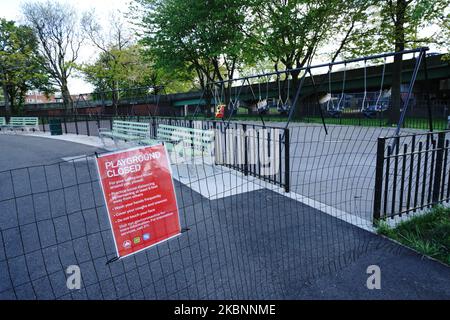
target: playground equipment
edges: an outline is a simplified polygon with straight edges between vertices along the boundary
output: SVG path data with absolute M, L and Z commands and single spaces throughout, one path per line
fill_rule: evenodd
M 368 106 L 367 103 L 367 61 L 368 60 L 364 59 L 364 66 L 363 71 L 364 69 L 364 75 L 363 80 L 364 78 L 364 90 L 363 97 L 360 109 L 361 113 L 364 113 Z
M 218 93 L 217 86 L 214 86 L 214 89 L 212 93 L 214 100 L 215 104 L 216 102 L 215 109 L 215 118 L 219 119 L 223 119 L 225 116 L 225 111 L 226 105 L 221 101 L 224 101 L 223 97 L 224 93 L 224 85 L 220 85 L 220 94 Z M 197 111 L 197 110 L 194 113 L 194 117 Z
M 286 74 L 285 83 L 287 83 L 287 90 L 285 99 L 283 99 L 282 94 L 281 82 L 281 78 L 279 74 L 277 77 L 278 87 L 278 92 L 277 111 L 281 114 L 288 114 L 289 111 L 291 107 L 290 94 L 290 74 Z
M 330 102 L 327 106 L 327 110 L 329 115 L 336 118 L 340 117 L 345 107 L 345 93 L 346 75 L 347 65 L 348 64 L 344 63 L 343 77 L 342 84 L 342 91 L 339 99 L 336 106 L 334 103 L 334 100 L 331 93 L 331 70 L 330 68 L 329 77 L 329 83 L 330 99 L 327 101 L 331 102 L 331 108 L 330 106 Z
M 367 107 L 363 112 L 364 116 L 367 118 L 376 118 L 378 114 L 380 114 L 388 110 L 390 103 L 391 90 L 390 89 L 386 89 L 386 90 L 381 91 L 377 98 L 375 103 L 371 104 L 370 102 Z
M 215 118 L 219 119 L 223 119 L 225 115 L 225 106 L 224 104 L 220 104 L 216 106 Z
M 328 88 L 329 96 L 327 96 L 327 102 L 326 109 L 329 115 L 333 117 L 339 117 L 341 111 L 335 103 L 336 98 L 333 98 L 332 89 L 331 85 L 332 81 L 331 75 L 332 71 L 332 67 L 331 65 L 328 69 Z
M 268 94 L 268 88 L 269 80 L 267 77 L 266 86 L 266 93 L 265 98 L 262 98 L 261 91 L 261 84 L 259 80 L 258 83 L 258 87 L 259 99 L 256 105 L 257 106 L 257 110 L 259 114 L 265 114 L 269 111 Z
M 387 57 L 384 57 L 383 69 L 382 70 L 380 88 L 375 103 L 368 102 L 362 106 L 362 112 L 366 118 L 376 118 L 378 114 L 387 110 L 389 106 L 390 98 L 390 90 L 386 91 L 383 91 L 385 75 L 386 67 L 386 63 Z M 365 94 L 364 98 L 366 98 L 366 67 L 365 70 L 365 75 L 364 79 L 365 87 Z
M 415 65 L 411 66 L 411 76 L 402 100 L 401 115 L 397 128 L 398 132 L 404 121 L 405 115 L 412 98 L 412 90 L 421 65 L 425 68 L 425 80 L 427 80 L 426 55 L 428 48 L 424 47 L 400 52 L 386 53 L 346 60 L 313 65 L 308 65 L 298 68 L 272 72 L 213 82 L 207 85 L 221 87 L 226 85 L 231 88 L 233 83 L 238 83 L 240 88 L 235 90 L 236 97 L 228 101 L 237 101 L 242 89 L 245 88 L 250 91 L 253 99 L 247 96 L 242 98 L 243 102 L 251 101 L 250 104 L 254 104 L 263 124 L 264 120 L 261 115 L 266 113 L 270 109 L 269 94 L 269 87 L 271 91 L 270 96 L 274 96 L 274 85 L 278 85 L 277 102 L 277 110 L 287 114 L 286 128 L 288 127 L 297 109 L 306 107 L 312 100 L 316 100 L 317 110 L 320 115 L 325 132 L 327 133 L 324 111 L 332 117 L 341 117 L 345 108 L 350 108 L 349 112 L 354 118 L 360 116 L 371 117 L 388 109 L 390 105 L 390 92 L 385 85 L 387 59 L 399 55 L 416 54 Z M 381 75 L 381 82 L 376 98 L 372 99 L 368 79 L 368 63 L 378 61 L 384 59 Z M 355 98 L 361 93 L 348 91 L 355 87 L 354 83 L 349 84 L 348 78 L 355 80 L 355 75 L 349 76 L 349 69 L 355 74 L 359 63 L 363 64 L 363 74 L 358 76 L 363 82 L 362 99 Z M 342 85 L 338 94 L 332 84 L 332 70 L 339 65 L 343 65 Z M 281 81 L 283 75 L 288 87 L 287 94 L 283 97 Z M 432 130 L 430 103 L 427 103 L 430 121 L 430 130 Z M 277 77 L 272 86 L 268 83 L 272 77 Z M 228 124 L 233 116 L 231 112 L 226 120 Z M 327 73 L 319 73 L 322 68 L 327 68 Z M 265 81 L 266 93 L 261 92 Z M 258 92 L 255 96 L 253 87 L 257 88 Z M 292 95 L 289 91 L 293 89 Z M 310 87 L 305 90 L 305 86 Z M 295 73 L 295 82 L 293 77 Z

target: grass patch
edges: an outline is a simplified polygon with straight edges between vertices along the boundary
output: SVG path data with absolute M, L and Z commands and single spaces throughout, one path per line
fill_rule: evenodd
M 414 217 L 406 221 L 400 223 L 394 228 L 390 227 L 386 222 L 380 221 L 377 226 L 377 232 L 416 250 L 423 254 L 434 258 L 450 265 L 450 208 L 436 207 L 426 214 Z
M 325 117 L 325 123 L 332 125 L 358 126 L 369 127 L 396 127 L 396 125 L 389 125 L 387 119 L 382 118 L 382 119 L 375 118 L 373 119 L 360 117 L 352 118 L 337 118 Z M 268 114 L 260 116 L 258 115 L 249 115 L 244 113 L 240 113 L 231 117 L 231 120 L 252 121 L 260 121 L 261 117 L 266 122 L 285 122 L 289 118 L 286 116 L 281 116 L 276 113 L 274 114 Z M 406 117 L 403 128 L 429 130 L 429 121 L 425 118 L 410 118 Z M 295 123 L 301 123 L 322 124 L 322 118 L 319 116 L 309 116 L 301 118 L 293 118 L 291 121 Z M 433 130 L 446 130 L 448 121 L 440 119 L 433 119 Z M 219 120 L 212 117 L 207 117 L 203 115 L 198 115 L 194 118 L 197 120 Z M 178 118 L 184 118 L 183 116 Z
M 357 126 L 374 127 L 389 127 L 387 119 L 383 119 L 355 118 L 325 118 L 326 124 L 349 125 Z M 422 118 L 406 118 L 403 126 L 404 128 L 428 130 L 429 128 L 429 120 Z M 438 130 L 446 130 L 447 124 L 446 120 L 438 119 L 433 119 L 433 129 Z M 312 123 L 322 123 L 321 117 L 307 117 L 303 119 L 303 122 Z M 397 125 L 393 125 L 394 127 Z

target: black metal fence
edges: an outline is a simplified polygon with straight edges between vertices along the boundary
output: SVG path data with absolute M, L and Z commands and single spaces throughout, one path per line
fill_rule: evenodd
M 389 110 L 376 110 L 361 111 L 361 106 L 353 106 L 338 112 L 331 110 L 322 109 L 326 124 L 362 126 L 379 127 L 388 127 L 393 125 L 389 121 Z M 427 105 L 428 101 L 422 97 L 413 99 L 412 104 L 406 113 L 403 128 L 419 129 L 426 130 L 430 130 L 430 122 Z M 431 125 L 434 130 L 446 130 L 448 127 L 448 119 L 450 107 L 450 100 L 430 100 L 431 118 Z M 308 123 L 321 123 L 320 113 L 316 105 L 310 104 L 302 105 L 302 116 L 297 121 Z
M 376 168 L 374 206 L 373 214 L 374 220 L 398 216 L 422 210 L 443 202 L 448 202 L 450 198 L 450 190 L 449 186 L 450 180 L 450 166 L 448 154 L 450 141 L 448 136 L 450 131 L 443 131 L 439 132 L 430 132 L 422 134 L 412 134 L 393 137 L 378 137 Z
M 231 160 L 223 161 L 227 159 L 216 159 L 216 164 L 221 164 L 236 170 L 242 172 L 246 175 L 251 175 L 268 182 L 283 187 L 286 192 L 290 192 L 290 134 L 289 129 L 251 124 L 239 123 L 234 123 L 229 126 L 222 122 L 211 122 L 212 127 L 218 135 L 216 135 L 216 155 L 217 149 L 221 148 L 219 154 L 226 155 L 232 155 Z M 222 143 L 217 143 L 220 138 Z
M 0 299 L 295 299 L 309 297 L 304 289 L 310 280 L 341 270 L 356 261 L 377 261 L 392 253 L 405 254 L 406 249 L 366 231 L 372 229 L 372 220 L 408 213 L 450 199 L 447 132 L 423 134 L 411 129 L 410 134 L 392 137 L 396 128 L 343 125 L 302 124 L 291 123 L 288 130 L 285 122 L 271 127 L 251 123 L 135 116 L 111 117 L 96 115 L 61 117 L 63 133 L 96 136 L 99 128 L 112 128 L 114 119 L 150 122 L 152 136 L 158 138 L 158 128 L 162 123 L 184 127 L 218 130 L 220 158 L 208 163 L 201 157 L 198 162 L 171 162 L 174 184 L 183 232 L 180 236 L 126 258 L 115 260 L 115 249 L 95 162 L 95 157 L 62 158 L 54 163 L 3 170 L 0 175 Z M 82 273 L 82 286 L 78 291 L 68 288 L 66 280 L 68 266 L 78 265 Z M 48 131 L 51 117 L 41 117 L 41 131 Z M 366 270 L 360 269 L 364 277 L 361 286 L 366 285 Z M 278 159 L 274 162 L 260 161 L 266 157 Z
M 254 176 L 273 184 L 278 185 L 284 188 L 286 192 L 289 192 L 290 179 L 289 164 L 290 154 L 289 129 L 271 126 L 266 126 L 249 123 L 229 123 L 222 121 L 200 120 L 168 118 L 162 118 L 156 117 L 150 120 L 153 137 L 157 138 L 157 128 L 159 124 L 163 124 L 207 130 L 214 130 L 215 134 L 215 163 L 221 165 L 228 167 L 248 175 Z
M 228 157 L 216 157 L 216 163 L 230 168 L 251 176 L 257 177 L 263 180 L 283 188 L 288 192 L 290 183 L 289 163 L 290 155 L 289 129 L 272 126 L 266 126 L 249 123 L 239 123 L 235 122 L 231 124 L 222 121 L 204 120 L 197 120 L 181 118 L 138 116 L 124 116 L 87 115 L 83 116 L 48 116 L 40 118 L 40 128 L 43 133 L 50 131 L 50 123 L 52 119 L 60 119 L 63 134 L 72 134 L 92 136 L 98 136 L 99 128 L 113 129 L 113 120 L 145 122 L 150 123 L 150 137 L 158 139 L 158 128 L 161 124 L 215 131 L 216 140 L 221 143 L 215 145 L 215 152 L 216 156 L 228 154 Z
M 373 189 L 366 181 L 373 181 L 371 165 L 379 129 L 332 127 L 327 136 L 321 126 L 298 127 L 292 126 L 289 132 L 291 151 L 290 175 L 293 191 L 288 194 L 270 184 L 263 186 L 252 177 L 203 161 L 196 163 L 173 162 L 172 169 L 182 229 L 188 230 L 176 238 L 126 258 L 111 262 L 116 254 L 93 155 L 28 167 L 0 171 L 0 299 L 295 299 L 308 297 L 308 289 L 302 290 L 309 280 L 334 273 L 362 257 L 375 252 L 396 253 L 399 249 L 391 243 L 355 226 L 368 227 L 353 209 L 368 199 L 360 193 L 363 185 L 368 196 Z M 80 290 L 71 290 L 66 286 L 67 268 L 73 265 L 80 266 L 82 283 Z M 354 213 L 348 220 L 343 211 Z M 230 149 L 233 156 L 237 149 Z

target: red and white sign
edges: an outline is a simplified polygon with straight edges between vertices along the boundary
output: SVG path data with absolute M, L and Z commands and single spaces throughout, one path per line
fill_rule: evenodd
M 118 257 L 123 257 L 137 252 L 176 236 L 181 232 L 178 210 L 168 155 L 165 146 L 160 145 L 141 147 L 98 156 L 97 165 L 111 225 Z

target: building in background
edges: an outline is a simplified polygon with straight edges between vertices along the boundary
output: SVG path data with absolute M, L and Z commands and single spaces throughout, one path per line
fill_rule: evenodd
M 33 91 L 29 91 L 25 97 L 25 103 L 28 104 L 33 104 L 50 103 L 57 102 L 57 98 L 53 95 L 46 96 L 45 94 L 41 92 L 36 90 L 31 90 Z

